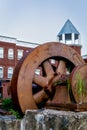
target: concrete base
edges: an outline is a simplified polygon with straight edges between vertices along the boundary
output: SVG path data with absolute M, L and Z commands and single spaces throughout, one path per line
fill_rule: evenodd
M 27 110 L 23 119 L 21 120 L 16 120 L 14 117 L 10 116 L 0 116 L 0 130 L 87 130 L 87 112 L 79 112 L 63 111 L 52 110 L 46 109 L 42 109 L 44 110 Z
M 26 113 L 24 119 L 22 120 L 24 128 L 21 130 L 87 130 L 87 112 L 78 112 L 64 111 L 50 110 L 44 109 L 46 110 L 40 110 L 36 111 L 38 110 L 34 111 L 36 110 L 31 111 L 31 110 L 26 111 Z

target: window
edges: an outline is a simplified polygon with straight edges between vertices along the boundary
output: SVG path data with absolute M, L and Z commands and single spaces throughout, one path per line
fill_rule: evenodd
M 1 46 L 0 48 L 0 58 L 3 58 L 4 56 L 4 50 Z
M 8 49 L 8 59 L 13 59 L 14 57 L 14 50 L 12 49 Z
M 79 35 L 77 34 L 75 34 L 75 40 L 78 39 Z
M 56 61 L 53 59 L 51 59 L 51 63 L 54 64 L 55 64 Z
M 40 75 L 40 69 L 36 69 L 35 74 Z
M 3 67 L 0 67 L 0 78 L 3 78 Z
M 13 69 L 14 68 L 10 67 L 8 69 L 8 78 L 12 78 L 13 73 Z
M 71 40 L 71 34 L 65 34 L 65 39 L 67 40 Z
M 62 35 L 59 36 L 59 41 L 62 40 Z
M 18 48 L 18 60 L 20 60 L 22 58 L 23 54 L 23 50 L 19 50 Z

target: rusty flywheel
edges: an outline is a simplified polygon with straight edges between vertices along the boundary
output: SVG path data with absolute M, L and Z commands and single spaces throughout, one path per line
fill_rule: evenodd
M 82 65 L 79 65 L 73 69 L 73 70 L 70 76 L 70 81 L 72 89 L 73 94 L 76 102 L 79 103 L 87 103 L 87 64 L 86 63 Z
M 57 42 L 49 42 L 35 48 L 32 52 L 26 54 L 19 62 L 14 71 L 13 77 L 11 83 L 11 91 L 12 97 L 16 107 L 19 108 L 21 108 L 22 112 L 24 113 L 26 109 L 38 109 L 39 105 L 42 101 L 46 101 L 45 102 L 50 98 L 54 99 L 53 98 L 55 94 L 55 86 L 56 82 L 60 81 L 64 82 L 61 77 L 64 77 L 62 78 L 69 76 L 69 75 L 76 66 L 81 65 L 85 63 L 81 57 L 75 50 L 68 46 L 64 44 Z M 33 85 L 39 86 L 37 91 L 34 92 Z M 37 73 L 38 71 L 38 75 Z

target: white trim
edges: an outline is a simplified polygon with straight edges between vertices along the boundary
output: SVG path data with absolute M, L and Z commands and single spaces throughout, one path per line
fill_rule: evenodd
M 13 48 L 9 48 L 8 51 L 8 59 L 14 59 L 14 52 Z
M 72 43 L 75 43 L 75 35 L 76 34 L 72 33 Z
M 25 41 L 19 41 L 18 39 L 16 45 L 19 46 L 27 47 L 34 48 L 38 46 L 40 44 L 27 42 Z
M 2 47 L 0 47 L 0 58 L 4 58 L 4 48 Z
M 0 41 L 3 41 L 4 42 L 16 44 L 18 46 L 28 47 L 33 48 L 38 47 L 36 46 L 41 45 L 37 43 L 33 43 L 24 41 L 17 40 L 17 39 L 12 37 L 2 36 L 0 34 Z
M 4 73 L 4 69 L 1 65 L 0 68 L 1 69 L 0 72 L 0 78 L 3 78 Z
M 13 74 L 13 67 L 8 67 L 8 78 L 11 79 Z
M 18 49 L 17 52 L 17 59 L 20 60 L 23 56 L 23 51 L 25 50 Z
M 8 42 L 12 43 L 16 43 L 16 38 L 11 37 L 3 36 L 0 35 L 0 41 Z
M 66 38 L 65 40 L 65 34 L 62 34 L 62 41 L 65 43 Z

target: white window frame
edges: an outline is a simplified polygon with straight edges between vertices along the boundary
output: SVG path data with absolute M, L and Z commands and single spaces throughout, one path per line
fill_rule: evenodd
M 8 69 L 8 78 L 11 79 L 13 74 L 13 69 L 14 68 L 10 67 Z
M 56 63 L 55 59 L 51 59 L 51 64 L 55 64 Z
M 35 74 L 40 75 L 41 71 L 40 69 L 36 69 Z
M 11 47 L 9 50 L 8 48 L 8 59 L 14 59 L 14 51 Z
M 4 48 L 2 47 L 0 47 L 0 58 L 4 58 Z
M 18 51 L 17 54 L 17 59 L 20 60 L 23 56 L 23 50 L 19 49 L 16 51 Z
M 0 78 L 3 78 L 4 73 L 3 69 L 4 71 L 3 67 L 0 66 Z

